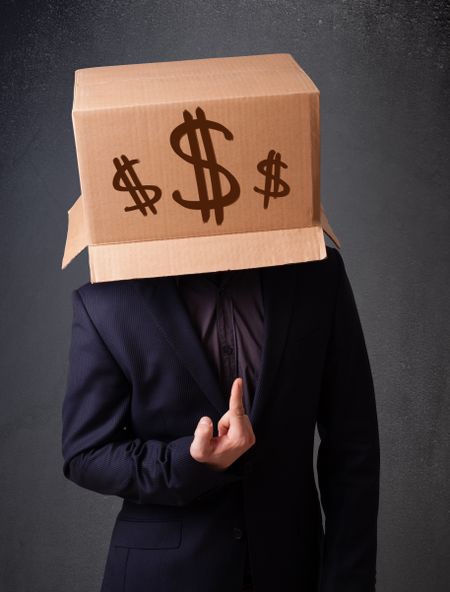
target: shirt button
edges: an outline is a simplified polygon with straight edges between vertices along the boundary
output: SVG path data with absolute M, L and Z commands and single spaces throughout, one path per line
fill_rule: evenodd
M 223 346 L 222 349 L 223 352 L 228 355 L 233 353 L 233 348 L 229 345 L 227 344 Z
M 240 539 L 243 537 L 243 532 L 241 528 L 235 527 L 234 529 L 233 527 L 233 532 L 234 538 L 239 540 Z

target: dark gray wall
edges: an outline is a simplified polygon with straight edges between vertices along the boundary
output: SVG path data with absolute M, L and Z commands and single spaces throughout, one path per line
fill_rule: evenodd
M 86 254 L 77 259 L 64 271 L 59 271 L 66 236 L 67 210 L 80 193 L 71 119 L 74 69 L 88 66 L 290 51 L 321 89 L 322 157 L 322 197 L 330 221 L 342 243 L 342 251 L 363 322 L 376 388 L 382 444 L 382 485 L 379 525 L 378 588 L 379 592 L 445 592 L 449 581 L 449 405 L 449 200 L 448 57 L 449 9 L 445 1 L 247 1 L 166 1 L 11 2 L 2 2 L 1 203 L 2 359 L 0 436 L 1 522 L 0 589 L 6 592 L 88 592 L 99 589 L 112 523 L 121 500 L 86 491 L 65 480 L 61 472 L 60 411 L 65 386 L 71 319 L 70 291 L 89 280 Z

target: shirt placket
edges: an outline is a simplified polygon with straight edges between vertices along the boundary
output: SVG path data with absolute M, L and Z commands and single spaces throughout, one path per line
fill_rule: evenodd
M 237 376 L 238 366 L 236 341 L 236 337 L 234 324 L 233 303 L 226 286 L 222 286 L 218 291 L 217 300 L 217 323 L 218 337 L 221 356 L 222 376 L 221 375 L 222 385 L 225 390 L 225 395 L 229 401 L 232 383 Z

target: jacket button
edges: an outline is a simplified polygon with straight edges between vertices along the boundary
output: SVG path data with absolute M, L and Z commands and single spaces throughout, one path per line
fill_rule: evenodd
M 235 539 L 240 539 L 243 537 L 243 533 L 242 529 L 241 529 L 237 527 L 233 528 L 233 534 Z

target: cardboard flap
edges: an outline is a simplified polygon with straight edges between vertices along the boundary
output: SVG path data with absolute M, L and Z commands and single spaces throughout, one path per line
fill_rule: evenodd
M 62 265 L 61 269 L 64 269 L 88 244 L 86 228 L 84 216 L 83 203 L 82 194 L 68 211 L 68 229 Z
M 329 223 L 323 208 L 323 206 L 321 203 L 321 207 L 320 222 L 322 227 L 324 231 L 334 243 L 339 249 L 341 247 L 340 242 L 333 231 Z
M 171 238 L 160 240 L 134 241 L 127 243 L 116 243 L 89 245 L 89 257 L 91 277 L 91 283 L 129 279 L 199 273 L 230 269 L 239 269 L 270 266 L 323 259 L 327 257 L 323 228 L 319 225 L 309 227 L 211 235 Z M 223 253 L 228 255 L 224 262 Z

